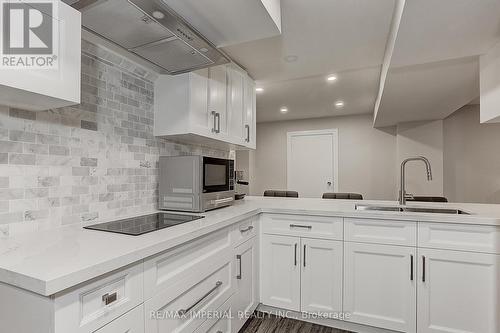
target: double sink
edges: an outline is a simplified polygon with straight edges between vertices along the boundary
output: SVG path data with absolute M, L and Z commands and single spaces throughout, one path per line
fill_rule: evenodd
M 445 208 L 416 207 L 398 206 L 388 206 L 366 205 L 360 204 L 355 206 L 355 210 L 372 211 L 379 211 L 402 212 L 426 213 L 445 214 L 453 214 L 468 215 L 472 215 L 465 211 L 459 209 Z

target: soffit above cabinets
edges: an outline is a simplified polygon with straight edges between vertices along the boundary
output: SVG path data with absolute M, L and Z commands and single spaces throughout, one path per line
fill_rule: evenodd
M 382 94 L 379 107 L 375 108 L 374 127 L 392 126 L 401 122 L 443 119 L 479 96 L 479 55 L 484 54 L 500 41 L 500 1 L 496 0 L 471 1 L 467 0 L 406 0 L 404 9 Z

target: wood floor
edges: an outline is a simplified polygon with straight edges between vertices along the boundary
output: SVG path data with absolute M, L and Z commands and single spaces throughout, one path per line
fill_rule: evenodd
M 291 319 L 278 317 L 271 315 L 260 313 L 258 313 L 256 317 L 252 318 L 247 324 L 239 333 L 353 333 L 346 331 L 313 324 Z

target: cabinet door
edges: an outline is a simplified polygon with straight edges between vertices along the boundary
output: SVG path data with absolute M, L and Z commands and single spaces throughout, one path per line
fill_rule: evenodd
M 457 333 L 461 332 L 476 333 L 500 333 L 500 293 L 498 289 L 500 282 L 500 256 L 486 254 L 441 250 L 419 249 L 418 310 L 418 333 Z
M 256 101 L 255 82 L 247 74 L 245 82 L 244 105 L 243 122 L 244 130 L 243 137 L 245 146 L 254 149 L 256 148 Z
M 258 241 L 256 237 L 254 237 L 236 248 L 236 292 L 233 296 L 233 327 L 235 332 L 238 331 L 253 312 L 258 304 Z
M 262 254 L 261 258 L 262 264 L 261 281 L 262 295 L 261 300 L 263 304 L 296 311 L 300 311 L 300 238 L 294 237 L 271 235 L 262 235 Z
M 225 65 L 219 65 L 221 66 L 210 67 L 209 69 L 208 92 L 209 90 L 208 99 L 208 111 L 211 117 L 209 118 L 213 121 L 215 116 L 215 127 L 216 134 L 223 135 L 227 134 L 227 102 L 226 98 L 227 92 L 227 71 Z
M 338 313 L 342 311 L 342 277 L 343 245 L 341 241 L 335 241 L 303 238 L 301 240 L 302 260 L 301 265 L 302 269 L 301 278 L 301 311 L 327 314 Z
M 137 307 L 120 317 L 98 330 L 93 333 L 144 333 L 144 310 L 142 305 Z
M 416 332 L 416 278 L 415 271 L 416 263 L 415 248 L 409 247 L 345 242 L 344 247 L 345 254 L 344 259 L 344 302 L 343 311 L 351 314 L 348 320 L 357 323 L 404 332 Z
M 228 67 L 229 79 L 228 114 L 229 124 L 228 133 L 232 141 L 238 144 L 244 144 L 244 127 L 243 123 L 244 105 L 244 92 L 246 81 L 246 74 L 239 69 L 233 66 L 234 67 Z
M 210 113 L 208 109 L 208 82 L 209 70 L 205 68 L 184 75 L 189 75 L 189 87 L 183 89 L 189 89 L 190 99 L 190 123 L 196 133 L 211 135 L 214 124 L 213 116 Z M 179 108 L 178 112 L 186 112 L 182 109 L 182 105 L 177 105 L 168 100 L 170 107 L 177 107 Z M 182 89 L 182 85 L 174 83 L 174 90 L 176 86 Z M 173 117 L 170 118 L 175 121 Z

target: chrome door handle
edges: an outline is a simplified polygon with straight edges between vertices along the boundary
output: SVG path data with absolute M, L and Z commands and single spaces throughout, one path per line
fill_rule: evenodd
M 236 257 L 239 262 L 239 272 L 236 277 L 236 279 L 241 280 L 242 278 L 242 256 L 240 255 L 236 255 Z
M 217 133 L 217 113 L 214 111 L 211 112 L 211 113 L 213 117 L 213 124 L 212 133 Z
M 216 133 L 220 133 L 220 113 L 216 113 L 215 116 L 217 120 L 217 128 Z
M 424 256 L 422 256 L 422 282 L 426 282 L 426 257 Z
M 217 281 L 214 287 L 211 289 L 194 303 L 190 306 L 188 308 L 179 310 L 178 313 L 181 316 L 189 312 L 198 305 L 215 291 L 223 284 L 222 281 Z
M 296 243 L 295 242 L 294 249 L 294 265 L 297 266 L 297 248 L 298 244 Z
M 303 250 L 303 266 L 306 267 L 306 246 L 304 243 Z
M 251 225 L 247 227 L 248 228 L 242 229 L 240 231 L 241 233 L 248 232 L 246 231 L 251 231 L 254 227 Z
M 414 259 L 413 255 L 410 255 L 410 280 L 413 281 L 414 279 Z
M 247 123 L 247 125 L 245 125 L 245 127 L 247 131 L 247 137 L 245 141 L 248 142 L 250 142 L 250 127 Z
M 303 228 L 311 230 L 312 228 L 312 226 L 308 225 L 302 225 L 294 224 L 290 224 L 290 228 Z

